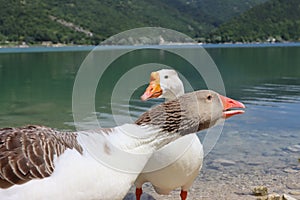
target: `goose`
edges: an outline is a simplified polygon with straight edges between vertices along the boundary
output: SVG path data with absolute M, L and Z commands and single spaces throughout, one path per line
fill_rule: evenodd
M 0 198 L 7 200 L 20 200 L 24 199 L 39 200 L 45 199 L 50 200 L 91 200 L 97 199 L 101 200 L 122 199 L 126 194 L 147 162 L 152 153 L 179 138 L 208 128 L 231 115 L 242 114 L 244 105 L 239 102 L 220 95 L 215 92 L 207 90 L 202 90 L 182 95 L 177 99 L 163 103 L 152 108 L 140 116 L 134 124 L 125 124 L 112 128 L 101 128 L 87 131 L 65 132 L 42 126 L 32 125 L 16 128 L 0 128 Z M 230 108 L 242 108 L 233 110 Z
M 141 97 L 142 100 L 145 101 L 151 98 L 164 98 L 168 101 L 177 98 L 185 93 L 183 84 L 178 75 L 176 71 L 171 69 L 164 69 L 154 72 L 152 72 L 150 76 L 150 81 L 149 85 L 144 93 Z
M 136 189 L 136 199 L 140 200 L 142 193 L 142 185 L 146 182 L 150 182 L 158 194 L 166 195 L 176 188 L 181 188 L 180 196 L 182 200 L 186 200 L 189 188 L 191 187 L 195 179 L 198 175 L 203 163 L 203 147 L 200 141 L 196 135 L 189 135 L 171 143 L 159 151 L 153 154 L 148 163 L 157 162 L 162 162 L 159 160 L 166 160 L 171 158 L 175 158 L 173 163 L 160 169 L 148 172 L 144 172 L 139 175 L 135 183 Z M 176 71 L 171 69 L 164 69 L 151 73 L 150 83 L 143 95 L 140 97 L 144 101 L 153 98 L 164 98 L 167 100 L 175 99 L 184 94 L 184 86 Z M 183 144 L 191 144 L 184 153 L 178 154 L 178 152 L 173 149 L 179 148 Z

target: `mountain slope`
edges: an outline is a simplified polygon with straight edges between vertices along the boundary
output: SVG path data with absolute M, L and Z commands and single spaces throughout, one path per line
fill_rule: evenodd
M 171 0 L 162 0 L 166 2 L 172 5 L 172 4 L 183 12 L 188 12 L 193 19 L 200 21 L 204 21 L 207 23 L 211 24 L 216 27 L 234 17 L 239 15 L 244 12 L 258 5 L 267 1 L 268 0 L 210 0 L 175 0 L 177 1 Z
M 216 31 L 212 34 L 213 42 L 223 42 L 238 41 L 242 42 L 261 41 L 300 41 L 300 0 L 271 0 L 252 9 L 238 17 L 229 22 L 224 24 Z
M 15 41 L 25 41 L 31 43 L 43 41 L 49 41 L 65 43 L 91 43 L 96 44 L 107 37 L 132 28 L 148 26 L 159 26 L 174 29 L 185 33 L 193 37 L 201 33 L 202 25 L 183 13 L 181 13 L 175 8 L 169 6 L 159 0 L 92 0 L 87 0 L 83 1 L 79 0 L 13 0 L 0 0 L 1 5 L 0 10 L 0 39 L 4 37 L 6 40 Z M 75 27 L 85 30 L 93 35 L 77 31 Z
M 253 6 L 267 0 L 248 0 L 244 1 L 236 0 L 83 0 L 0 0 L 1 5 L 0 10 L 0 41 L 16 41 L 30 43 L 39 43 L 45 41 L 51 41 L 55 43 L 96 44 L 110 36 L 129 29 L 140 27 L 156 26 L 173 29 L 184 33 L 194 38 L 202 37 L 214 28 L 218 26 L 226 20 Z

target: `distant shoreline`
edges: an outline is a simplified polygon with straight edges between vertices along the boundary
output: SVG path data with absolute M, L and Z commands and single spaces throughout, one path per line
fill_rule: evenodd
M 171 43 L 155 45 L 103 45 L 103 47 L 111 47 L 109 48 L 118 47 L 128 48 L 137 47 L 142 47 L 146 46 L 159 48 L 164 47 L 164 48 L 173 46 L 174 47 L 183 46 L 181 47 L 200 46 L 206 48 L 247 48 L 256 47 L 254 48 L 263 47 L 300 47 L 300 42 L 284 42 L 282 43 L 194 43 L 196 44 L 190 43 Z M 73 51 L 88 51 L 92 50 L 96 47 L 101 47 L 101 45 L 96 46 L 90 45 L 61 45 L 57 46 L 53 45 L 53 46 L 34 45 L 32 46 L 0 46 L 0 53 L 34 52 L 42 52 Z

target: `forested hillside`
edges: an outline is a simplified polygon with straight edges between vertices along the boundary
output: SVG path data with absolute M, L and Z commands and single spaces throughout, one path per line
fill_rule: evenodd
M 216 31 L 211 35 L 211 41 L 214 42 L 256 42 L 254 41 L 260 42 L 271 41 L 269 42 L 296 41 L 300 41 L 300 0 L 271 0 L 254 8 L 245 13 L 238 17 L 224 24 Z
M 212 30 L 228 19 L 241 13 L 257 4 L 266 0 L 248 0 L 244 1 L 236 0 L 83 0 L 0 0 L 0 41 L 10 41 L 25 42 L 29 44 L 39 43 L 43 41 L 50 41 L 53 43 L 96 44 L 110 36 L 129 29 L 148 26 L 156 26 L 173 29 L 184 33 L 194 38 L 205 37 Z
M 268 0 L 174 0 L 162 0 L 172 4 L 176 4 L 175 6 L 183 12 L 188 12 L 192 18 L 198 21 L 202 21 L 217 27 L 221 24 L 227 21 L 233 17 L 237 16 L 246 11 L 258 5 L 267 1 Z

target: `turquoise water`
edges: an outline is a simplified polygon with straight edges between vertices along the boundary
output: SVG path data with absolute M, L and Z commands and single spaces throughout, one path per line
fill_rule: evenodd
M 219 69 L 225 84 L 227 96 L 240 100 L 249 105 L 245 115 L 229 120 L 233 122 L 242 119 L 248 122 L 241 127 L 248 126 L 253 128 L 289 130 L 298 130 L 300 126 L 298 119 L 300 109 L 299 102 L 300 68 L 300 47 L 293 44 L 281 44 L 276 46 L 256 45 L 251 47 L 235 45 L 230 49 L 228 45 L 208 47 L 207 51 Z M 63 48 L 21 48 L 1 49 L 0 60 L 0 89 L 1 93 L 0 104 L 0 126 L 12 126 L 30 123 L 39 123 L 60 128 L 67 128 L 66 122 L 72 122 L 72 93 L 73 85 L 77 71 L 92 47 L 65 47 Z M 104 104 L 109 103 L 107 96 L 113 85 L 123 73 L 137 65 L 143 63 L 151 62 L 151 58 L 157 59 L 168 66 L 176 67 L 188 76 L 189 82 L 196 83 L 196 89 L 206 88 L 205 83 L 188 73 L 189 67 L 182 68 L 185 63 L 171 59 L 165 63 L 166 57 L 156 58 L 156 52 L 144 51 L 142 56 L 130 55 L 122 59 L 118 59 L 107 71 L 107 75 L 101 80 L 104 86 L 98 86 L 97 96 L 102 96 L 97 103 L 98 111 L 104 114 L 107 110 L 103 110 Z M 131 110 L 137 111 L 134 115 L 139 116 L 139 112 L 156 102 L 140 103 L 139 97 L 145 87 L 137 90 L 131 101 Z M 146 83 L 149 75 L 145 71 Z M 252 117 L 257 119 L 251 122 Z M 110 49 L 115 47 L 105 47 Z

